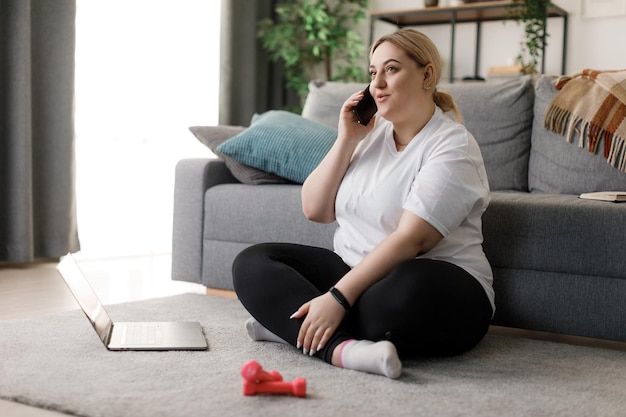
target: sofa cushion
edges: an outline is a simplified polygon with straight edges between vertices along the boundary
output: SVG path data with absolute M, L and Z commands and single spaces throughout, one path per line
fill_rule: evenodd
M 290 181 L 274 174 L 270 173 L 245 165 L 234 159 L 218 151 L 217 148 L 224 142 L 242 132 L 247 128 L 236 126 L 194 126 L 189 128 L 196 138 L 210 149 L 215 154 L 224 161 L 229 170 L 237 180 L 245 184 L 257 185 L 262 184 L 271 184 L 290 183 Z
M 530 77 L 522 77 L 511 81 L 502 83 L 439 83 L 438 90 L 450 92 L 460 109 L 466 126 L 473 135 L 480 146 L 492 190 L 511 190 L 528 191 L 528 163 L 530 148 L 534 93 Z M 309 93 L 305 102 L 302 116 L 332 126 L 338 126 L 340 108 L 349 95 L 364 88 L 367 84 L 331 82 L 310 82 Z
M 222 184 L 206 190 L 204 207 L 205 219 L 209 219 L 204 224 L 202 250 L 203 283 L 207 286 L 232 290 L 232 263 L 236 256 L 244 249 L 254 244 L 269 242 L 283 242 L 323 247 L 332 249 L 336 223 L 322 224 L 307 220 L 302 213 L 301 204 L 301 187 L 297 185 L 266 185 L 254 186 L 238 184 Z
M 440 84 L 437 89 L 451 93 L 461 112 L 467 129 L 472 133 L 479 145 L 483 156 L 491 190 L 507 190 L 528 191 L 528 165 L 530 150 L 534 95 L 531 77 L 524 76 L 510 81 L 499 83 L 466 83 Z
M 552 99 L 557 92 L 552 81 L 554 77 L 544 76 L 537 81 L 535 93 L 534 117 L 532 137 L 532 145 L 529 164 L 529 186 L 531 192 L 554 194 L 579 194 L 587 192 L 615 190 L 626 190 L 626 174 L 608 164 L 601 151 L 596 154 L 590 153 L 586 148 L 579 148 L 577 143 L 569 143 L 564 136 L 549 131 L 544 128 L 544 120 L 546 111 Z
M 356 92 L 364 89 L 368 85 L 365 83 L 354 83 L 311 81 L 308 86 L 309 91 L 304 104 L 302 112 L 302 116 L 308 119 L 313 120 L 337 129 L 341 107 L 348 97 Z
M 273 110 L 253 117 L 251 127 L 219 146 L 216 150 L 246 165 L 269 172 L 298 183 L 303 183 L 307 177 L 317 166 L 332 146 L 337 136 L 337 130 L 295 114 L 284 111 Z
M 625 279 L 626 263 L 623 246 L 616 242 L 622 242 L 626 232 L 626 204 L 581 199 L 574 195 L 531 194 L 515 192 L 494 192 L 491 196 L 491 202 L 483 216 L 484 251 L 493 268 L 501 268 L 542 271 L 565 274 L 593 276 L 620 279 Z

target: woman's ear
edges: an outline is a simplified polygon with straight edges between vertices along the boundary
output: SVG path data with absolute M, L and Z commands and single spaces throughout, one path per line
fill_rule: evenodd
M 431 63 L 427 64 L 424 70 L 424 85 L 430 87 L 434 82 L 434 67 Z

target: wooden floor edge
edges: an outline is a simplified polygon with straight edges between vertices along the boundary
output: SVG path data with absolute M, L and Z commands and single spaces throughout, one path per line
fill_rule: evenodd
M 206 291 L 206 295 L 216 296 L 221 297 L 233 299 L 237 300 L 238 298 L 235 292 L 231 290 L 220 289 L 212 288 L 208 288 L 207 286 Z

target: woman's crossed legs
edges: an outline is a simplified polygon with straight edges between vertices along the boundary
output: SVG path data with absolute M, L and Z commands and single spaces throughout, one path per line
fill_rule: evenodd
M 365 291 L 346 315 L 342 323 L 328 343 L 315 355 L 332 364 L 352 369 L 398 377 L 402 368 L 395 350 L 403 358 L 425 355 L 444 356 L 461 353 L 475 346 L 486 333 L 492 314 L 490 303 L 480 284 L 464 270 L 449 263 L 426 259 L 412 259 L 399 265 L 386 277 Z M 290 319 L 291 315 L 303 304 L 327 291 L 351 269 L 333 252 L 326 249 L 293 244 L 270 243 L 253 246 L 243 251 L 233 263 L 233 277 L 235 290 L 242 303 L 255 319 L 246 323 L 249 334 L 256 340 L 284 341 L 294 346 L 303 319 Z

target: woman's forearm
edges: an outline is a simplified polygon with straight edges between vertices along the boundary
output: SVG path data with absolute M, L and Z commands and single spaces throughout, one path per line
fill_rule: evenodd
M 338 189 L 345 174 L 349 166 L 352 155 L 358 142 L 338 139 L 319 165 L 309 176 L 303 184 L 301 194 L 303 211 L 307 219 L 322 223 L 332 223 L 335 219 L 335 201 Z
M 430 224 L 412 213 L 404 212 L 398 229 L 389 235 L 380 243 L 357 265 L 349 272 L 335 285 L 348 300 L 351 305 L 373 284 L 387 276 L 392 269 L 402 262 L 416 257 L 416 256 L 427 252 L 438 244 L 444 237 Z

